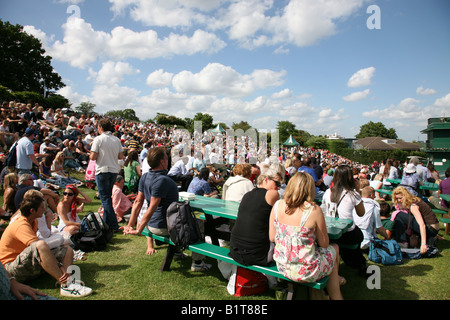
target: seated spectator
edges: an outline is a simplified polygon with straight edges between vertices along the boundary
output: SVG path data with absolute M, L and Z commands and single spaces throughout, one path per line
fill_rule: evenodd
M 0 283 L 2 283 L 2 286 L 0 286 L 0 300 L 56 300 L 56 298 L 47 295 L 43 293 L 38 290 L 31 287 L 23 284 L 19 282 L 7 272 L 2 263 L 0 263 Z
M 78 215 L 78 213 L 83 211 L 84 204 L 89 203 L 92 201 L 90 197 L 82 191 L 78 189 L 74 184 L 66 186 L 63 194 L 63 198 L 59 204 L 58 203 L 57 211 L 59 218 L 58 230 L 61 232 L 64 231 L 68 232 L 72 235 L 78 233 L 80 230 L 81 220 Z M 80 194 L 83 197 L 79 197 Z
M 439 197 L 440 194 L 450 194 L 450 167 L 446 169 L 445 174 L 445 179 L 440 181 L 438 189 L 438 197 L 430 196 L 429 200 L 432 205 L 439 210 L 448 211 L 450 206 L 450 203 L 443 199 L 441 200 Z
M 8 226 L 0 240 L 0 261 L 10 275 L 20 282 L 29 280 L 41 275 L 43 270 L 57 280 L 61 287 L 60 290 L 61 295 L 71 297 L 83 297 L 93 293 L 91 289 L 80 284 L 80 282 L 71 281 L 68 269 L 73 263 L 73 249 L 69 246 L 59 246 L 51 250 L 48 245 L 37 237 L 36 233 L 37 227 L 37 223 L 36 219 L 42 216 L 46 210 L 44 198 L 36 196 L 26 198 L 21 204 L 20 209 L 21 215 L 12 223 Z
M 357 191 L 357 185 L 351 169 L 348 165 L 340 165 L 335 169 L 333 186 L 325 192 L 321 207 L 325 215 L 330 216 L 337 216 L 341 218 L 353 220 L 353 211 L 356 210 L 356 214 L 360 217 L 364 215 L 365 211 L 364 205 L 361 196 Z M 360 245 L 363 240 L 363 234 L 357 225 L 353 223 L 353 225 L 335 242 L 343 245 L 340 249 L 340 253 L 343 261 L 348 265 L 358 270 L 359 274 L 364 277 L 367 277 L 366 269 L 367 271 L 366 260 L 361 251 Z M 356 246 L 356 249 L 349 249 L 348 246 Z
M 394 235 L 395 231 L 394 225 L 394 221 L 391 220 L 391 206 L 386 202 L 381 202 L 380 205 L 380 215 L 381 221 L 388 237 L 387 239 L 392 239 Z
M 275 170 L 267 170 L 264 175 L 259 176 L 257 182 L 257 187 L 244 194 L 240 203 L 237 219 L 232 230 L 230 241 L 230 251 L 229 255 L 236 261 L 245 265 L 267 265 L 272 261 L 273 251 L 273 246 L 269 238 L 269 217 L 273 206 L 279 198 L 278 190 L 280 186 L 280 178 Z
M 439 221 L 429 205 L 420 198 L 414 196 L 405 188 L 400 186 L 394 189 L 392 197 L 397 211 L 393 215 L 391 219 L 393 219 L 395 223 L 395 239 L 401 246 L 406 247 L 408 246 L 408 240 L 410 236 L 407 231 L 409 225 L 412 232 L 420 237 L 419 245 L 421 254 L 426 253 L 428 249 L 427 245 L 434 246 L 436 241 L 439 230 Z
M 323 180 L 321 177 L 317 177 L 316 172 L 313 167 L 311 158 L 308 158 L 303 161 L 303 166 L 299 167 L 297 171 L 300 172 L 304 171 L 312 176 L 316 185 L 316 190 L 315 194 L 316 200 L 321 200 L 324 194 L 324 191 L 320 190 L 319 187 L 322 184 Z
M 73 184 L 74 184 L 81 187 L 82 183 L 76 179 L 72 177 L 67 176 L 64 170 L 64 162 L 63 164 L 64 155 L 62 151 L 59 151 L 53 161 L 51 169 L 52 180 L 53 179 L 57 185 L 64 188 L 66 185 Z
M 90 152 L 85 146 L 83 142 L 79 140 L 75 143 L 76 147 L 74 154 L 75 159 L 84 169 L 86 168 L 89 161 L 89 158 Z
M 312 176 L 304 172 L 297 172 L 290 180 L 285 191 L 283 200 L 278 201 L 274 206 L 270 215 L 269 230 L 269 240 L 275 243 L 274 256 L 279 271 L 286 277 L 293 281 L 300 282 L 313 282 L 329 275 L 327 290 L 331 300 L 343 300 L 340 288 L 341 278 L 338 273 L 339 269 L 339 247 L 335 244 L 330 244 L 324 216 L 319 206 L 314 203 L 316 186 Z
M 194 177 L 194 178 L 189 185 L 187 192 L 193 193 L 200 196 L 213 197 L 218 197 L 218 193 L 217 190 L 212 190 L 208 182 L 210 171 L 208 168 L 202 168 L 198 176 Z
M 76 149 L 75 142 L 73 141 L 69 141 L 67 147 L 63 149 L 63 153 L 64 159 L 63 165 L 65 168 L 69 168 L 74 169 L 80 172 L 85 172 L 85 171 L 80 164 L 76 161 L 75 154 Z
M 139 155 L 137 151 L 133 150 L 128 155 L 124 163 L 124 180 L 127 194 L 133 194 L 137 193 L 138 189 L 139 181 L 142 174 L 141 168 L 139 162 Z
M 365 210 L 365 214 L 361 217 L 355 214 L 353 216 L 355 223 L 361 230 L 364 236 L 364 238 L 361 244 L 361 249 L 368 249 L 369 245 L 372 240 L 378 238 L 375 230 L 380 234 L 386 239 L 388 239 L 388 236 L 382 224 L 380 214 L 380 207 L 378 203 L 374 200 L 375 192 L 373 188 L 369 186 L 367 186 L 361 190 L 361 194 L 364 205 Z
M 5 176 L 5 177 L 3 185 L 4 194 L 3 195 L 3 203 L 2 208 L 5 214 L 5 216 L 10 216 L 15 213 L 16 209 L 15 203 L 14 201 L 16 192 L 17 192 L 18 177 L 16 173 L 10 173 Z
M 172 166 L 167 175 L 173 180 L 176 182 L 181 182 L 181 191 L 187 191 L 189 185 L 193 178 L 193 173 L 188 171 L 186 168 L 186 165 L 188 161 L 188 157 L 181 157 L 181 153 L 180 155 L 180 159 Z
M 327 172 L 327 174 L 323 179 L 325 185 L 329 188 L 331 187 L 331 184 L 333 180 L 334 170 L 335 169 L 329 169 Z
M 254 189 L 254 186 L 250 179 L 252 172 L 252 168 L 250 164 L 236 164 L 233 169 L 233 176 L 227 179 L 223 186 L 222 195 L 222 199 L 227 200 L 236 201 L 240 202 L 243 196 L 248 192 Z
M 123 192 L 124 185 L 125 183 L 124 178 L 120 175 L 118 175 L 114 184 L 112 192 L 112 202 L 114 210 L 116 214 L 117 220 L 119 223 L 123 220 L 129 221 L 133 204 L 130 198 L 134 198 L 135 196 L 134 194 L 126 196 Z M 100 207 L 99 213 L 103 214 L 103 207 Z
M 46 137 L 47 138 L 44 138 L 43 142 L 40 146 L 40 154 L 51 154 L 54 156 L 58 153 L 56 152 L 62 151 L 56 145 L 52 143 L 50 138 Z
M 418 190 L 419 192 L 419 186 L 423 184 L 423 182 L 420 176 L 416 171 L 416 167 L 413 163 L 409 163 L 405 169 L 402 178 L 401 182 L 401 186 L 405 187 L 412 195 L 417 196 L 419 195 Z
M 15 209 L 18 210 L 26 192 L 33 189 L 42 192 L 49 208 L 54 212 L 56 212 L 56 209 L 59 202 L 59 197 L 56 193 L 51 190 L 44 188 L 35 187 L 34 184 L 33 176 L 29 174 L 22 174 L 18 179 L 18 187 L 14 199 Z

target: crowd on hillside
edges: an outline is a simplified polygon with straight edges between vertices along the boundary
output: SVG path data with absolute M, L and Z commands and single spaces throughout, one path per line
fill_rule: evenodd
M 425 182 L 434 182 L 440 185 L 439 192 L 450 193 L 449 179 L 442 180 L 431 164 L 425 167 L 419 158 L 413 157 L 407 164 L 393 159 L 384 159 L 369 165 L 360 164 L 325 150 L 315 150 L 311 148 L 282 146 L 278 153 L 259 148 L 255 154 L 230 153 L 226 148 L 216 148 L 219 141 L 225 146 L 228 138 L 206 134 L 189 145 L 174 130 L 163 126 L 95 115 L 68 115 L 63 109 L 45 109 L 38 105 L 3 102 L 0 115 L 0 141 L 4 151 L 0 156 L 2 167 L 0 178 L 4 194 L 0 215 L 4 224 L 10 221 L 0 242 L 0 259 L 5 268 L 0 268 L 0 275 L 10 280 L 6 290 L 18 295 L 19 291 L 35 297 L 35 291 L 15 280 L 27 280 L 26 276 L 13 272 L 18 255 L 24 251 L 35 260 L 37 253 L 52 261 L 52 267 L 44 269 L 63 285 L 67 279 L 67 268 L 75 260 L 85 260 L 84 253 L 67 250 L 72 235 L 80 231 L 80 214 L 84 205 L 93 201 L 79 188 L 94 182 L 98 171 L 98 140 L 107 135 L 110 143 L 117 144 L 117 168 L 109 195 L 117 223 L 126 222 L 124 232 L 132 234 L 141 227 L 137 217 L 138 210 L 132 207 L 138 203 L 140 211 L 145 199 L 150 203 L 147 181 L 151 174 L 157 171 L 174 182 L 165 182 L 169 188 L 194 194 L 240 202 L 243 212 L 252 212 L 254 206 L 265 223 L 264 236 L 256 242 L 264 244 L 256 261 L 264 261 L 268 250 L 271 257 L 289 276 L 297 267 L 280 258 L 288 254 L 276 234 L 292 223 L 308 226 L 311 233 L 298 235 L 326 247 L 327 252 L 301 243 L 298 248 L 299 252 L 315 252 L 315 268 L 319 270 L 315 276 L 334 275 L 329 288 L 335 298 L 342 298 L 338 289 L 346 280 L 338 275 L 337 262 L 340 255 L 345 263 L 357 269 L 361 275 L 365 276 L 366 262 L 361 250 L 367 249 L 370 240 L 380 235 L 386 239 L 393 239 L 408 247 L 405 224 L 410 216 L 414 217 L 414 232 L 421 236 L 420 252 L 426 254 L 428 246 L 433 246 L 438 238 L 439 224 L 431 208 L 448 209 L 448 202 L 440 201 L 436 193 L 426 194 L 418 187 Z M 356 249 L 343 249 L 322 239 L 323 234 L 314 234 L 322 229 L 323 215 L 335 215 L 339 206 L 339 216 L 354 220 L 353 226 L 343 239 L 349 244 L 358 244 Z M 242 259 L 242 234 L 249 235 L 255 231 L 242 226 L 238 219 L 231 231 L 231 250 L 236 252 L 234 259 Z M 90 294 L 92 289 L 77 283 L 74 290 L 61 285 L 61 294 L 71 296 L 76 291 L 81 297 Z M 105 203 L 103 187 L 98 186 L 98 195 L 102 203 L 98 211 L 107 217 L 109 205 Z M 14 243 L 14 232 L 22 232 L 32 216 L 33 224 L 20 238 L 21 244 Z M 205 271 L 212 267 L 197 259 L 192 266 L 192 271 Z M 14 166 L 8 166 L 10 152 L 18 152 Z M 391 199 L 376 191 L 383 188 L 393 190 Z M 71 169 L 87 176 L 80 180 L 70 176 Z M 49 239 L 56 235 L 61 242 L 53 248 Z M 286 209 L 273 217 L 274 204 Z M 153 242 L 149 241 L 147 254 L 154 254 Z M 312 281 L 305 274 L 295 281 Z M 398 189 L 390 180 L 402 180 Z M 163 214 L 166 209 L 158 207 L 156 214 Z M 269 215 L 271 223 L 279 227 L 269 230 Z M 235 146 L 234 150 L 249 150 L 248 145 L 241 149 Z M 165 158 L 157 152 L 164 149 Z M 254 259 L 251 253 L 246 259 Z

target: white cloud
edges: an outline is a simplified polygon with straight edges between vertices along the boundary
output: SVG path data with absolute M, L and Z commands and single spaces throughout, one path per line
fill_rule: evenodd
M 445 96 L 436 100 L 434 104 L 439 107 L 444 108 L 450 108 L 450 93 Z M 449 115 L 450 111 L 450 109 L 447 109 L 447 115 Z
M 23 25 L 23 31 L 31 35 L 40 40 L 42 44 L 44 49 L 47 50 L 49 46 L 49 44 L 53 41 L 54 37 L 54 35 L 50 36 L 47 36 L 46 33 L 39 29 L 37 29 L 33 26 L 29 25 L 25 25 L 24 27 Z
M 211 33 L 201 30 L 197 30 L 190 36 L 171 33 L 166 38 L 159 38 L 158 33 L 153 30 L 138 32 L 120 26 L 115 28 L 109 33 L 102 31 L 97 31 L 93 29 L 92 25 L 79 18 L 70 18 L 63 26 L 64 36 L 62 41 L 56 41 L 50 49 L 53 58 L 70 63 L 74 67 L 83 68 L 101 58 L 108 58 L 116 60 L 124 60 L 127 58 L 135 58 L 143 60 L 151 58 L 168 57 L 175 55 L 192 55 L 198 53 L 204 53 L 208 54 L 218 52 L 227 45 L 215 35 Z
M 272 94 L 271 98 L 274 99 L 284 99 L 289 98 L 293 96 L 293 91 L 289 89 L 285 89 L 283 90 Z
M 327 38 L 337 33 L 337 23 L 341 22 L 361 8 L 366 0 L 349 0 L 345 1 L 325 0 L 321 1 L 311 0 L 291 0 L 284 6 L 284 2 L 269 0 L 246 0 L 232 1 L 216 0 L 212 1 L 196 0 L 169 0 L 165 1 L 151 0 L 109 0 L 112 5 L 111 9 L 116 15 L 123 14 L 129 9 L 130 15 L 134 20 L 150 26 L 177 28 L 191 28 L 195 26 L 200 26 L 214 31 L 218 30 L 227 32 L 229 39 L 236 41 L 245 47 L 250 48 L 269 45 L 277 45 L 277 53 L 284 53 L 288 50 L 279 45 L 291 44 L 301 47 L 313 45 L 322 39 Z
M 350 87 L 356 87 L 367 86 L 371 84 L 371 80 L 374 74 L 376 69 L 374 67 L 370 67 L 368 68 L 362 69 L 358 71 L 354 74 L 352 75 L 347 84 Z
M 419 87 L 418 87 L 416 92 L 418 93 L 416 94 L 425 95 L 431 95 L 436 94 L 436 90 L 429 88 L 425 89 L 421 86 Z
M 147 77 L 146 84 L 149 86 L 157 88 L 167 87 L 170 86 L 170 85 L 172 81 L 173 75 L 172 73 L 164 72 L 164 69 L 160 69 L 153 72 Z
M 210 63 L 198 73 L 195 74 L 189 71 L 182 71 L 174 76 L 172 83 L 176 91 L 198 94 L 204 94 L 227 95 L 231 97 L 239 97 L 248 96 L 254 93 L 258 89 L 281 85 L 286 72 L 282 71 L 278 72 L 270 70 L 256 70 L 249 74 L 241 74 L 232 68 L 218 63 Z
M 109 61 L 102 64 L 102 67 L 98 73 L 93 72 L 91 68 L 89 71 L 91 76 L 95 76 L 97 84 L 112 85 L 117 84 L 123 81 L 125 75 L 135 75 L 141 72 L 137 69 L 133 68 L 129 63 Z
M 344 101 L 351 102 L 359 101 L 365 99 L 370 93 L 370 89 L 365 89 L 367 90 L 356 92 L 355 92 L 347 96 L 344 96 L 343 99 Z
M 370 111 L 365 112 L 361 115 L 372 119 L 376 118 L 383 119 L 392 119 L 397 120 L 399 119 L 411 121 L 421 121 L 428 118 L 429 116 L 420 105 L 419 106 L 420 101 L 412 98 L 406 98 L 397 105 L 392 105 L 387 108 L 383 109 L 377 109 Z

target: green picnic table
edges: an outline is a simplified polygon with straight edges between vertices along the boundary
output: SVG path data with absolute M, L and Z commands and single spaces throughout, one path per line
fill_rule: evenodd
M 231 220 L 236 220 L 240 203 L 239 202 L 231 201 L 208 197 L 200 196 L 196 196 L 196 200 L 190 200 L 190 205 L 193 210 L 202 212 L 205 216 L 207 224 L 214 225 L 214 217 L 220 217 Z M 329 238 L 333 240 L 340 238 L 342 234 L 350 228 L 353 224 L 353 220 L 346 219 L 326 217 L 327 229 Z M 211 237 L 214 244 L 215 231 L 210 228 L 209 232 L 212 233 Z
M 438 184 L 431 182 L 423 182 L 423 185 L 420 186 L 419 189 L 426 190 L 437 191 L 439 186 Z

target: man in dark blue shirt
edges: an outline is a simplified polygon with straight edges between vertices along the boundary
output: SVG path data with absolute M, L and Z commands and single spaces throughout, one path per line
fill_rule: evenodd
M 143 232 L 144 228 L 148 228 L 151 233 L 162 236 L 169 236 L 166 218 L 167 214 L 167 210 L 171 203 L 179 200 L 178 188 L 175 182 L 167 175 L 168 161 L 168 156 L 164 148 L 153 148 L 148 151 L 147 160 L 149 165 L 152 169 L 147 173 L 142 176 L 139 183 L 138 194 L 133 205 L 130 221 L 127 226 L 123 228 L 125 234 L 135 234 L 139 235 Z M 203 256 L 196 253 L 192 253 L 192 260 L 191 271 L 205 271 L 210 269 L 211 265 L 202 262 Z M 132 230 L 135 223 L 144 203 L 144 199 L 148 203 L 148 207 L 137 226 L 136 230 Z M 156 252 L 153 246 L 153 242 L 150 237 L 148 243 L 148 248 L 146 253 L 150 255 Z

